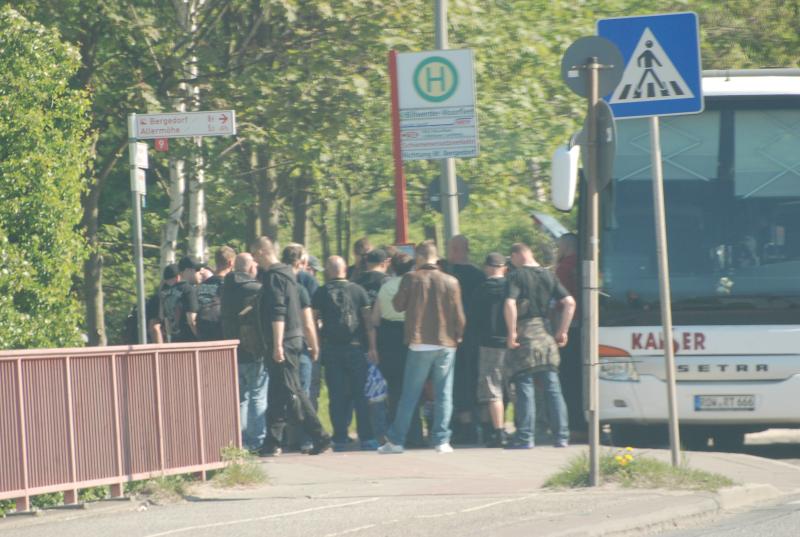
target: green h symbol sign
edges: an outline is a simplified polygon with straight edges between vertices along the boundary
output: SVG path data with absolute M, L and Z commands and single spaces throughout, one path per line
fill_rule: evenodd
M 414 71 L 413 82 L 415 89 L 420 96 L 424 99 L 431 102 L 441 102 L 446 100 L 454 94 L 458 85 L 458 74 L 456 68 L 450 61 L 443 57 L 437 56 L 431 56 L 420 62 Z
M 433 84 L 438 83 L 440 87 L 439 93 L 444 93 L 446 88 L 445 69 L 444 65 L 439 65 L 439 72 L 438 76 L 433 76 L 433 65 L 429 65 L 425 67 L 426 79 L 426 88 L 428 94 L 433 94 Z

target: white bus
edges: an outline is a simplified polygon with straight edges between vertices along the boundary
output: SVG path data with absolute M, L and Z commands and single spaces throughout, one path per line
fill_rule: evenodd
M 742 445 L 744 434 L 772 427 L 800 427 L 800 69 L 703 73 L 704 113 L 661 118 L 661 132 L 677 378 L 677 400 L 684 447 L 704 448 L 712 441 L 716 449 L 734 449 Z M 601 194 L 600 267 L 600 414 L 602 423 L 610 424 L 616 444 L 637 443 L 666 433 L 667 401 L 659 303 L 648 127 L 646 118 L 617 121 L 617 149 L 611 188 Z

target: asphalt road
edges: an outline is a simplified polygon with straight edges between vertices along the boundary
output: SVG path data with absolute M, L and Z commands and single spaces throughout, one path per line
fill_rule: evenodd
M 685 530 L 659 534 L 659 537 L 797 537 L 800 533 L 800 495 L 776 505 L 761 507 L 754 510 L 726 517 L 712 524 Z
M 760 507 L 746 512 L 728 515 L 690 529 L 664 533 L 658 533 L 659 537 L 798 537 L 800 533 L 800 496 L 795 496 L 778 504 Z M 745 447 L 741 452 L 756 456 L 774 459 L 800 466 L 800 430 L 772 430 L 764 432 L 747 435 Z

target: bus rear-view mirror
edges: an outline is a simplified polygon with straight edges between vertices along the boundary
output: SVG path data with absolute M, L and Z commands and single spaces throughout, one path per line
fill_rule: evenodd
M 551 168 L 551 200 L 555 208 L 562 211 L 570 211 L 573 206 L 576 192 L 580 157 L 580 145 L 575 145 L 571 147 L 563 145 L 557 148 L 553 154 Z

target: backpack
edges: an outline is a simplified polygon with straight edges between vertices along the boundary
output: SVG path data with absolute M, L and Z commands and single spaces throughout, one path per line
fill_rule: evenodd
M 200 340 L 216 340 L 223 339 L 222 333 L 221 316 L 221 301 L 220 294 L 223 281 L 217 276 L 211 278 L 197 287 L 197 296 L 199 308 L 197 316 L 198 334 Z
M 263 291 L 259 289 L 259 291 L 245 300 L 244 307 L 238 314 L 239 339 L 241 349 L 255 358 L 263 357 L 267 347 L 262 330 L 261 300 Z
M 160 316 L 163 320 L 165 325 L 164 341 L 168 343 L 171 342 L 180 335 L 180 320 L 184 313 L 180 303 L 182 294 L 179 284 L 163 288 L 160 293 L 160 307 L 161 309 Z
M 332 343 L 345 344 L 350 344 L 356 336 L 359 326 L 359 320 L 355 305 L 347 288 L 352 284 L 340 285 L 329 283 L 325 285 L 329 300 L 329 305 L 323 316 L 325 338 Z

